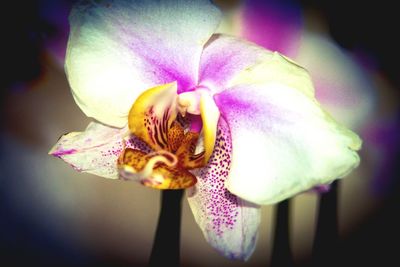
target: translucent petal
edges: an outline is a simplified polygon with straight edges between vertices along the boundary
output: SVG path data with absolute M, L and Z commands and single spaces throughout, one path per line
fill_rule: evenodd
M 150 151 L 149 147 L 137 138 L 132 136 L 127 135 L 128 131 L 127 127 L 121 129 L 109 127 L 99 123 L 91 122 L 84 132 L 72 132 L 62 136 L 54 147 L 50 150 L 49 154 L 62 159 L 69 164 L 75 169 L 82 172 L 86 172 L 107 178 L 118 179 L 117 160 L 124 148 L 125 147 L 134 148 L 146 152 Z

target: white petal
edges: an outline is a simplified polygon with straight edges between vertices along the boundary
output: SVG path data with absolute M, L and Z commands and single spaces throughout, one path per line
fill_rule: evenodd
M 325 112 L 321 108 L 312 95 L 312 85 L 305 70 L 275 53 L 275 58 L 270 62 L 253 67 L 258 78 L 253 79 L 252 70 L 237 78 L 235 86 L 215 96 L 216 103 L 229 126 L 232 136 L 232 166 L 226 186 L 233 194 L 258 204 L 268 204 L 277 202 L 311 188 L 316 185 L 328 183 L 337 178 L 343 177 L 359 164 L 359 156 L 355 151 L 360 149 L 361 141 L 358 136 L 336 122 Z M 274 61 L 279 65 L 288 65 L 273 71 Z M 271 69 L 275 75 L 267 74 Z M 262 80 L 262 73 L 266 75 Z
M 128 128 L 119 129 L 106 126 L 99 123 L 91 122 L 84 132 L 72 132 L 62 136 L 55 146 L 50 150 L 49 154 L 60 158 L 69 164 L 75 169 L 81 172 L 86 172 L 107 178 L 115 179 L 119 178 L 117 167 L 117 160 L 125 145 L 127 147 L 138 149 L 145 152 L 151 151 L 144 143 L 137 138 L 127 136 Z
M 98 3 L 89 4 L 85 1 L 75 7 L 70 15 L 71 29 L 66 58 L 66 71 L 76 102 L 85 114 L 111 126 L 122 127 L 127 123 L 127 116 L 130 108 L 136 98 L 142 91 L 160 84 L 164 84 L 177 81 L 179 91 L 187 90 L 197 84 L 198 66 L 203 45 L 211 35 L 218 25 L 220 14 L 217 8 L 212 5 L 207 1 L 185 1 L 181 0 L 167 1 L 102 1 Z

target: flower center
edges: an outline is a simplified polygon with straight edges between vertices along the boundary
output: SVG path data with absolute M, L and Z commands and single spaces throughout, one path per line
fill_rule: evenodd
M 215 143 L 216 125 L 219 116 L 219 112 L 211 96 L 202 90 L 185 93 L 177 96 L 176 83 L 172 83 L 149 89 L 139 96 L 131 108 L 128 119 L 130 132 L 144 141 L 154 151 L 147 154 L 140 150 L 129 148 L 124 149 L 118 160 L 118 166 L 120 175 L 123 179 L 140 181 L 143 185 L 159 189 L 177 189 L 191 187 L 197 182 L 196 178 L 189 170 L 205 166 L 212 152 Z

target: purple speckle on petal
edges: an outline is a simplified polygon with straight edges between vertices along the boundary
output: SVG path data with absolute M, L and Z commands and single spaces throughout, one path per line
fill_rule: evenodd
M 204 214 L 206 221 L 210 224 L 206 227 L 214 232 L 219 236 L 222 236 L 225 230 L 233 229 L 237 220 L 239 214 L 238 210 L 239 206 L 238 198 L 232 194 L 225 188 L 224 184 L 229 172 L 231 161 L 231 152 L 232 150 L 229 129 L 225 121 L 221 118 L 219 122 L 215 147 L 207 166 L 200 170 L 198 175 L 199 179 L 198 184 L 196 184 L 196 197 L 200 198 L 205 205 L 203 205 L 201 213 Z

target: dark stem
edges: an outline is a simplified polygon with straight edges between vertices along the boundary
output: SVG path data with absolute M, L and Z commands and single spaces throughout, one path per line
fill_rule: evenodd
M 314 266 L 339 266 L 337 261 L 338 257 L 332 257 L 332 253 L 338 253 L 338 249 L 339 241 L 338 233 L 337 194 L 337 182 L 331 183 L 331 188 L 329 192 L 321 195 L 317 227 L 313 248 L 313 258 Z
M 161 198 L 161 208 L 157 228 L 148 267 L 158 267 L 162 266 L 175 267 L 180 267 L 180 238 L 181 216 L 181 202 L 183 194 L 183 190 L 163 190 Z
M 289 241 L 289 201 L 291 200 L 286 200 L 279 203 L 277 207 L 277 214 L 275 231 L 273 249 L 271 263 L 271 267 L 280 267 L 293 266 L 293 262 L 291 254 L 290 246 Z

